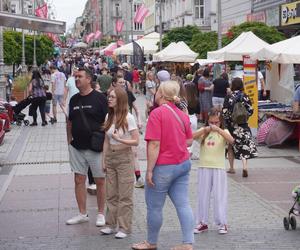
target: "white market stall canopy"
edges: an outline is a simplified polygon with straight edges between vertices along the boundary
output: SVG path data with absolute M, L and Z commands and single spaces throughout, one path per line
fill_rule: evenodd
M 140 45 L 143 50 L 145 55 L 153 54 L 158 50 L 158 46 L 157 44 L 159 41 L 159 34 L 155 32 L 153 32 L 136 41 L 136 43 Z M 114 55 L 133 55 L 133 44 L 132 42 L 118 48 L 114 50 Z
M 177 43 L 173 42 L 166 47 L 166 48 L 159 52 L 153 55 L 153 61 L 156 62 L 185 62 L 190 63 L 195 62 L 196 58 L 197 58 L 198 54 L 191 50 L 184 42 L 181 41 Z
M 89 46 L 85 43 L 83 42 L 79 42 L 75 44 L 74 44 L 72 48 L 86 48 Z
M 207 59 L 211 60 L 228 61 L 242 61 L 244 55 L 250 55 L 255 53 L 260 50 L 269 46 L 270 45 L 258 37 L 253 33 L 250 30 L 249 32 L 245 32 L 241 33 L 238 37 L 229 44 L 221 49 L 207 53 Z
M 284 64 L 300 64 L 300 35 L 295 37 L 294 37 L 272 44 L 265 48 L 263 48 L 256 53 L 250 56 L 254 58 L 254 59 L 265 60 L 269 60 L 273 62 Z

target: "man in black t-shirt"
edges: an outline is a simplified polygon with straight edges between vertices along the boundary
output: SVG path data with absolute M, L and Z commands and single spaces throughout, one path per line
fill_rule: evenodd
M 85 184 L 88 168 L 90 168 L 95 180 L 97 188 L 97 192 L 98 214 L 96 222 L 96 226 L 101 226 L 105 225 L 104 208 L 105 198 L 105 175 L 102 166 L 102 153 L 93 151 L 90 148 L 91 131 L 100 131 L 105 119 L 108 109 L 106 97 L 101 93 L 92 89 L 92 82 L 93 76 L 91 71 L 85 68 L 77 70 L 75 77 L 76 86 L 80 91 L 72 97 L 69 104 L 69 115 L 67 123 L 67 136 L 69 147 L 69 155 L 71 168 L 75 175 L 75 194 L 80 214 L 66 221 L 66 224 L 71 225 L 86 222 L 89 220 L 86 210 L 86 191 Z M 81 108 L 89 126 L 89 129 L 85 124 L 80 110 Z

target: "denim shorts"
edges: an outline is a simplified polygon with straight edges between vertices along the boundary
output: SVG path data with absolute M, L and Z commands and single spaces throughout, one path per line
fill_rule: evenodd
M 69 155 L 71 170 L 75 173 L 76 173 L 87 176 L 88 170 L 88 168 L 90 168 L 94 177 L 97 178 L 104 178 L 105 174 L 102 167 L 102 153 L 96 152 L 93 151 L 88 149 L 86 150 L 79 150 L 75 148 L 71 145 L 69 145 Z
M 53 105 L 56 106 L 58 102 L 59 105 L 63 105 L 64 99 L 64 95 L 53 95 Z

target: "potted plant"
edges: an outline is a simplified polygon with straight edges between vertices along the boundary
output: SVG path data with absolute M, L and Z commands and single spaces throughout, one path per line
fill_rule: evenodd
M 31 78 L 32 77 L 28 74 L 23 74 L 25 75 L 20 75 L 14 79 L 13 84 L 12 90 L 12 94 L 16 99 L 19 102 L 28 97 L 28 88 Z

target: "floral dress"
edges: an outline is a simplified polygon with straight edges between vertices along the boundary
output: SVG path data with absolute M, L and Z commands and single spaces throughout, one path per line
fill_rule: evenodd
M 246 108 L 250 117 L 253 113 L 253 109 L 251 105 L 251 101 L 247 95 L 240 91 L 234 91 L 231 95 L 227 95 L 225 98 L 223 107 L 222 112 L 224 119 L 225 125 L 228 129 L 233 137 L 235 141 L 233 145 L 233 151 L 236 159 L 248 159 L 253 158 L 258 156 L 257 152 L 257 148 L 253 139 L 251 131 L 247 123 L 243 124 L 235 124 L 232 120 L 232 115 L 234 106 L 237 100 L 241 100 L 242 103 Z

